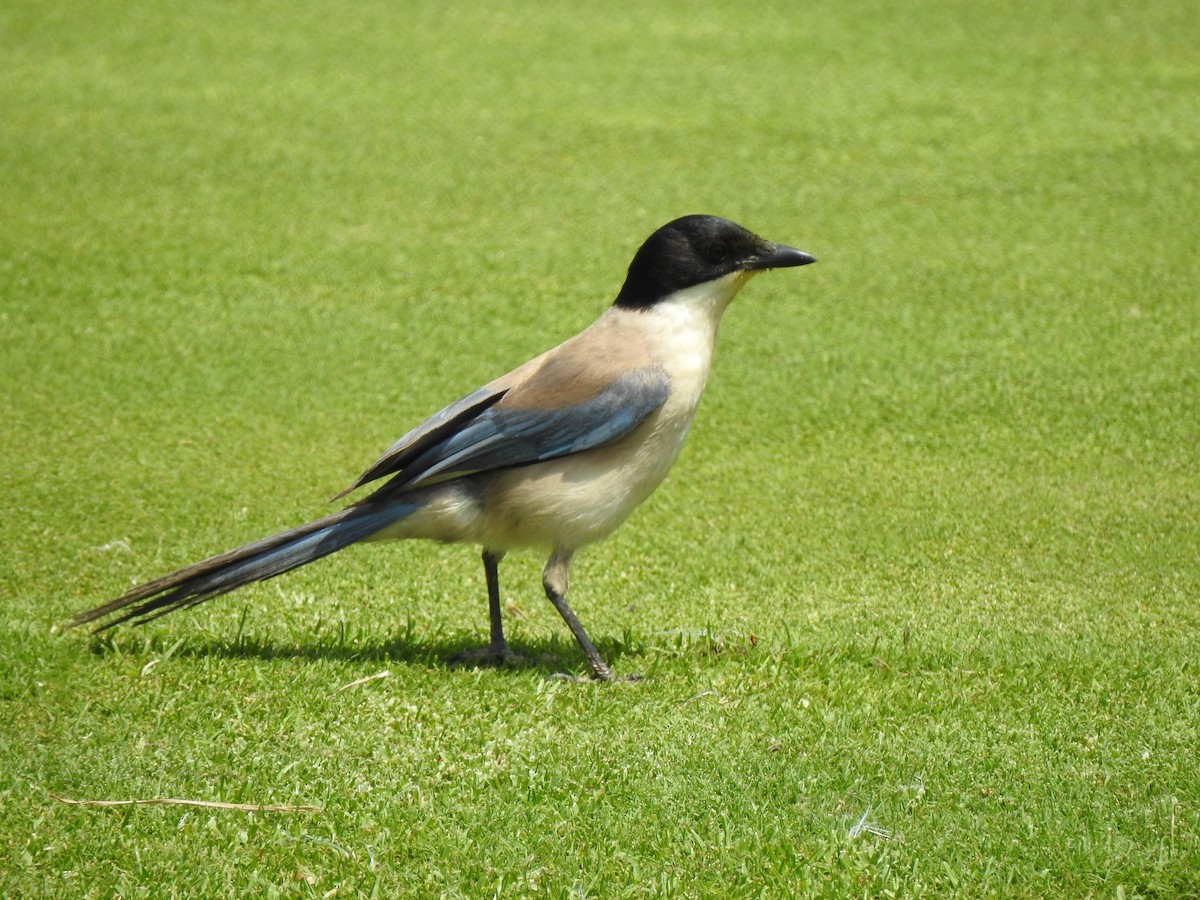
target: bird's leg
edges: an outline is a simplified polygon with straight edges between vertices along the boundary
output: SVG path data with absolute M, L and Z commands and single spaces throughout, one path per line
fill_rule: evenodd
M 557 550 L 551 557 L 543 573 L 543 585 L 548 598 L 562 617 L 583 651 L 592 669 L 594 679 L 605 681 L 612 680 L 612 671 L 603 660 L 590 640 L 576 616 L 566 602 L 565 597 L 569 587 L 569 569 L 572 556 L 572 551 Z
M 498 571 L 499 562 L 505 557 L 504 551 L 492 551 L 485 548 L 482 555 L 488 592 L 490 629 L 490 644 L 486 647 L 461 653 L 454 658 L 458 661 L 467 662 L 488 662 L 502 664 L 511 664 L 521 662 L 521 657 L 511 651 L 504 636 L 503 629 Z
M 485 549 L 482 554 L 489 601 L 490 639 L 489 651 L 500 658 L 506 657 L 510 652 L 503 633 L 498 567 L 505 554 L 501 551 L 492 551 Z

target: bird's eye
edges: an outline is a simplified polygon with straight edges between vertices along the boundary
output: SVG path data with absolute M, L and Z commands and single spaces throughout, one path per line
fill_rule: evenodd
M 718 264 L 722 263 L 728 258 L 729 252 L 727 247 L 723 244 L 713 244 L 708 247 L 705 254 L 709 262 L 713 264 Z

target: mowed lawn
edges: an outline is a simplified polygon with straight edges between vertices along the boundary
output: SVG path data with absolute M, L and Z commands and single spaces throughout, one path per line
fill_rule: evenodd
M 1198 897 L 1200 886 L 1200 10 L 1193 1 L 987 4 L 935 2 L 546 4 L 8 2 L 0 6 L 0 815 L 0 896 L 752 897 L 831 896 Z M 143 579 L 329 511 L 326 501 L 423 416 L 587 325 L 614 297 L 634 249 L 657 225 L 691 212 L 716 213 L 816 255 L 820 264 L 757 278 L 728 311 L 702 411 L 672 477 L 611 540 L 584 553 L 574 570 L 572 605 L 615 669 L 647 680 L 597 686 L 546 680 L 586 666 L 540 586 L 541 555 L 514 555 L 501 571 L 508 632 L 529 665 L 499 670 L 456 665 L 455 654 L 487 640 L 486 589 L 475 549 L 421 544 L 363 547 L 175 617 L 93 638 L 62 623 Z M 81 807 L 61 800 L 194 800 L 286 808 L 273 812 L 172 805 Z

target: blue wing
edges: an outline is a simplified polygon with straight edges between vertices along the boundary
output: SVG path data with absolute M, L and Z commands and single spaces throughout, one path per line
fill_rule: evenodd
M 605 383 L 585 400 L 552 409 L 520 405 L 521 389 L 482 388 L 436 414 L 396 442 L 349 490 L 388 474 L 397 474 L 386 489 L 412 488 L 479 472 L 500 469 L 551 459 L 603 446 L 630 432 L 666 401 L 670 385 L 666 374 L 655 366 L 628 371 Z
M 390 447 L 350 486 L 331 498 L 336 500 L 369 482 L 405 469 L 414 459 L 453 436 L 460 429 L 503 398 L 508 390 L 485 387 L 477 390 L 441 410 L 400 438 Z

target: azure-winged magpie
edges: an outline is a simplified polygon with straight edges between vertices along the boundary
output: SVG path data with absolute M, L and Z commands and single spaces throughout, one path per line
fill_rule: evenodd
M 653 233 L 637 251 L 615 303 L 584 331 L 439 411 L 393 444 L 339 497 L 377 479 L 387 479 L 371 493 L 335 513 L 166 574 L 70 620 L 73 627 L 119 613 L 96 630 L 131 619 L 145 620 L 199 603 L 250 583 L 277 576 L 361 541 L 421 538 L 481 545 L 489 598 L 491 641 L 484 654 L 499 660 L 512 658 L 502 631 L 498 563 L 510 549 L 533 546 L 550 552 L 543 576 L 545 592 L 579 643 L 597 680 L 613 676 L 566 602 L 570 564 L 577 549 L 608 536 L 663 480 L 682 446 L 705 386 L 720 318 L 735 294 L 759 271 L 815 262 L 806 252 L 764 240 L 733 222 L 713 216 L 693 215 L 674 220 Z

